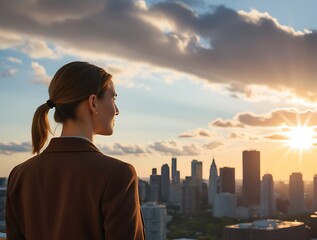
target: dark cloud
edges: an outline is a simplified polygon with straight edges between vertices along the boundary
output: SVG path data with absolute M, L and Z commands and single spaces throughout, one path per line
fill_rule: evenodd
M 98 53 L 110 54 L 134 61 L 139 61 L 191 74 L 207 80 L 213 83 L 222 83 L 227 85 L 233 96 L 238 96 L 241 92 L 247 97 L 251 98 L 254 94 L 247 86 L 255 84 L 283 91 L 287 89 L 306 99 L 315 100 L 316 96 L 314 91 L 317 87 L 317 82 L 315 78 L 317 74 L 317 33 L 314 29 L 310 32 L 297 32 L 289 27 L 282 26 L 270 15 L 253 10 L 249 13 L 235 11 L 222 6 L 215 7 L 212 11 L 202 14 L 195 12 L 187 5 L 176 2 L 161 2 L 153 5 L 147 10 L 143 1 L 115 0 L 94 0 L 93 4 L 90 0 L 70 1 L 54 0 L 30 1 L 11 0 L 2 5 L 0 9 L 0 30 L 13 32 L 31 37 L 41 38 L 68 48 Z M 166 22 L 169 27 L 163 26 Z
M 32 148 L 31 143 L 27 142 L 20 143 L 16 143 L 10 142 L 12 143 L 0 143 L 0 154 L 9 155 L 16 153 L 27 152 L 31 152 Z
M 299 111 L 295 109 L 277 109 L 265 114 L 256 114 L 248 112 L 246 113 L 240 113 L 236 115 L 233 119 L 226 119 L 228 120 L 218 119 L 209 124 L 216 127 L 235 127 L 240 126 L 263 127 L 276 127 L 287 126 L 291 127 L 301 125 L 312 127 L 313 126 L 317 126 L 317 110 Z

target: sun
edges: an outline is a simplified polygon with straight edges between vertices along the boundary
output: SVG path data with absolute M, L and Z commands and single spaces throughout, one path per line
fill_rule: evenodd
M 305 149 L 311 149 L 309 148 L 313 147 L 314 141 L 314 129 L 310 127 L 302 126 L 296 126 L 298 127 L 294 127 L 290 128 L 290 129 L 287 134 L 286 134 L 289 139 L 288 141 L 288 145 L 293 148 L 300 149 L 300 150 Z

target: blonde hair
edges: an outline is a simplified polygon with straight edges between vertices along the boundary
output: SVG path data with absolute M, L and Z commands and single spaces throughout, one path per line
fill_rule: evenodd
M 58 70 L 54 76 L 49 86 L 48 92 L 49 92 L 49 101 L 39 106 L 35 112 L 32 124 L 32 141 L 33 153 L 39 153 L 46 141 L 48 136 L 48 131 L 51 132 L 48 119 L 48 112 L 50 108 L 55 107 L 54 119 L 58 123 L 62 123 L 68 119 L 76 120 L 76 109 L 79 103 L 88 98 L 91 94 L 95 94 L 99 98 L 103 98 L 108 81 L 113 77 L 102 68 L 101 68 L 86 62 L 76 62 L 72 62 L 65 65 Z

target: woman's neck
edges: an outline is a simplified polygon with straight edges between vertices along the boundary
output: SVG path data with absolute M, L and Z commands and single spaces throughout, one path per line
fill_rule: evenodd
M 71 120 L 68 120 L 63 123 L 62 133 L 61 131 L 61 136 L 78 136 L 86 138 L 92 141 L 93 141 L 93 132 L 88 126 L 88 129 L 86 124 L 80 124 L 80 122 Z

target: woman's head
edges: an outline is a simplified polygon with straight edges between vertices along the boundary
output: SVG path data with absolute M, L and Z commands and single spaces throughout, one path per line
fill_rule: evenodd
M 84 62 L 72 62 L 65 65 L 58 70 L 54 76 L 49 86 L 49 101 L 38 108 L 34 115 L 32 126 L 32 133 L 33 153 L 38 153 L 45 143 L 48 133 L 50 130 L 47 115 L 50 108 L 55 107 L 54 120 L 59 123 L 63 123 L 68 120 L 76 121 L 77 115 L 77 108 L 81 102 L 88 99 L 91 95 L 95 96 L 96 100 L 100 100 L 104 98 L 106 90 L 110 88 L 113 89 L 113 85 L 111 80 L 112 76 L 103 69 L 94 65 Z

